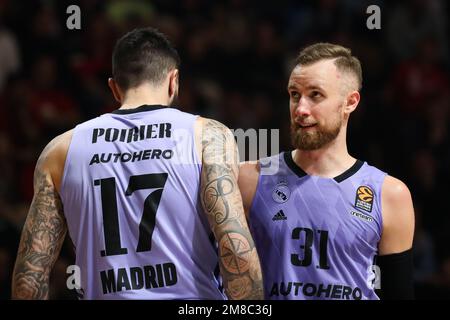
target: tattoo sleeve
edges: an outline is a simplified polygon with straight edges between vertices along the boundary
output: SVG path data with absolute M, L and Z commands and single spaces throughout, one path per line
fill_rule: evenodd
M 12 299 L 48 299 L 49 293 L 49 278 L 51 270 L 59 254 L 62 244 L 64 240 L 67 228 L 62 206 L 61 200 L 54 186 L 50 173 L 43 166 L 46 150 L 44 150 L 36 166 L 34 177 L 34 195 L 25 224 L 23 229 L 13 274 L 12 285 Z
M 238 169 L 238 154 L 234 138 L 229 129 L 217 121 L 206 119 L 203 125 L 202 136 L 202 152 L 203 162 L 201 182 L 201 198 L 203 207 L 206 213 L 212 230 L 218 242 L 220 267 L 226 293 L 230 299 L 263 299 L 263 289 L 262 276 L 259 259 L 256 248 L 248 227 L 244 212 L 241 195 L 237 186 Z

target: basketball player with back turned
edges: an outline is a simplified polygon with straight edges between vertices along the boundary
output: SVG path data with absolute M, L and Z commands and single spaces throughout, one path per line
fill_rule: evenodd
M 34 197 L 23 230 L 14 271 L 12 289 L 14 299 L 47 299 L 49 295 L 49 275 L 60 250 L 67 231 L 75 247 L 77 264 L 81 272 L 81 288 L 77 291 L 82 299 L 262 299 L 261 271 L 255 246 L 247 225 L 237 184 L 238 168 L 237 152 L 233 135 L 225 126 L 216 121 L 199 117 L 171 108 L 178 94 L 178 54 L 162 34 L 151 28 L 133 30 L 118 41 L 113 52 L 113 78 L 108 81 L 115 98 L 121 105 L 119 109 L 81 124 L 51 141 L 43 151 L 37 163 L 34 178 Z

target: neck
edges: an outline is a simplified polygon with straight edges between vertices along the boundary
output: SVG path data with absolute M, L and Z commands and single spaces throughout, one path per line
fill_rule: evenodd
M 167 92 L 164 87 L 155 87 L 148 84 L 145 84 L 138 87 L 130 89 L 126 92 L 124 97 L 122 101 L 122 105 L 119 109 L 129 109 L 138 107 L 142 105 L 169 105 L 169 98 Z
M 308 174 L 329 178 L 335 177 L 347 170 L 355 163 L 356 159 L 351 156 L 350 155 L 347 150 L 346 139 L 346 129 L 344 126 L 336 139 L 319 149 L 315 150 L 303 150 L 297 149 L 292 152 L 292 157 L 295 163 L 304 171 Z

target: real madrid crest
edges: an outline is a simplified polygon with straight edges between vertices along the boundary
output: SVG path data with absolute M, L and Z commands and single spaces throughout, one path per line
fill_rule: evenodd
M 272 195 L 273 200 L 278 203 L 285 203 L 290 198 L 291 192 L 288 186 L 287 182 L 282 181 L 277 184 L 273 190 Z

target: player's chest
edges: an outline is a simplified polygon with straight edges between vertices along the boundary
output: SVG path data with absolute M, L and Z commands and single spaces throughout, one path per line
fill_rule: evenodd
M 273 237 L 285 237 L 289 235 L 295 237 L 312 233 L 317 235 L 324 234 L 335 237 L 352 237 L 365 239 L 377 236 L 379 228 L 378 214 L 374 205 L 374 196 L 373 187 L 355 184 L 343 186 L 331 181 L 311 181 L 303 182 L 284 180 L 271 182 L 263 186 L 264 192 L 260 192 L 258 201 L 265 208 L 259 208 L 258 216 L 262 219 L 262 223 L 268 228 L 273 229 L 272 233 Z

